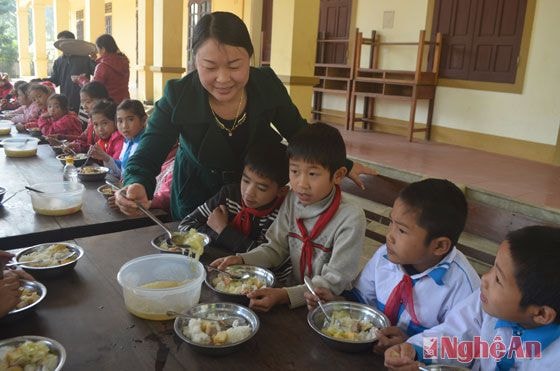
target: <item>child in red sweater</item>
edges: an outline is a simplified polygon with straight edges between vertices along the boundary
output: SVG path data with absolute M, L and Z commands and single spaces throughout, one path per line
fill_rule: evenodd
M 27 94 L 31 102 L 29 108 L 30 112 L 24 120 L 16 124 L 16 129 L 20 132 L 25 132 L 29 129 L 38 127 L 37 119 L 43 114 L 47 112 L 47 101 L 50 95 L 51 95 L 51 91 L 45 86 L 39 84 L 33 83 L 28 86 L 27 90 Z
M 54 94 L 47 99 L 47 113 L 40 116 L 37 123 L 43 135 L 48 136 L 56 135 L 60 139 L 73 138 L 81 134 L 82 130 L 81 123 L 76 114 L 72 111 L 68 111 L 68 100 L 64 95 Z
M 109 158 L 118 159 L 123 146 L 124 138 L 117 129 L 115 121 L 116 111 L 116 105 L 114 102 L 106 100 L 99 100 L 90 111 L 95 133 L 98 139 L 91 149 L 91 157 L 103 161 L 108 161 Z

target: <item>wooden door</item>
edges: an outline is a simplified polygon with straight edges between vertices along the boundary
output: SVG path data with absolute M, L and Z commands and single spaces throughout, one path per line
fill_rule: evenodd
M 352 4 L 352 0 L 321 0 L 320 5 L 319 34 L 319 40 L 349 40 L 349 30 Z M 348 43 L 324 42 L 318 42 L 316 63 L 341 64 L 347 64 L 348 50 Z
M 261 41 L 262 45 L 261 50 L 261 65 L 270 65 L 271 47 L 272 20 L 273 0 L 263 0 L 262 20 L 261 27 Z

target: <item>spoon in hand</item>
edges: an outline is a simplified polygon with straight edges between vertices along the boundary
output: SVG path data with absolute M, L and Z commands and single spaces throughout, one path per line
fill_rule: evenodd
M 223 273 L 231 277 L 232 279 L 237 280 L 243 280 L 247 279 L 251 277 L 251 274 L 247 273 L 238 274 L 225 271 L 226 270 L 221 270 L 215 267 L 205 264 L 202 265 L 207 269 L 216 271 L 220 273 Z
M 318 296 L 314 290 L 311 278 L 307 277 L 309 276 L 304 276 L 304 282 L 307 287 L 311 293 L 319 299 L 317 302 L 320 308 L 323 312 L 328 322 L 331 323 L 332 321 L 326 310 L 324 308 L 322 304 L 322 301 L 319 296 Z

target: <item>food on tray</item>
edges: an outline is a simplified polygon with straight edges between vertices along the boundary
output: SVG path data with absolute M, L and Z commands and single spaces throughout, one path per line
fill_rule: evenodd
M 28 306 L 36 302 L 40 297 L 36 291 L 32 289 L 23 287 L 20 287 L 20 301 L 16 306 L 17 310 Z
M 105 185 L 107 186 L 102 186 L 98 189 L 100 193 L 102 193 L 104 196 L 109 197 L 114 195 L 115 191 L 111 186 Z
M 12 346 L 7 346 L 0 348 L 0 370 L 6 370 L 45 371 L 51 371 L 56 369 L 58 361 L 57 355 L 51 352 L 47 344 L 41 341 L 34 342 L 32 341 L 25 341 L 24 343 L 16 347 Z
M 86 174 L 91 174 L 89 175 L 105 173 L 107 169 L 98 167 L 90 166 L 84 166 L 79 169 L 79 173 L 83 175 Z
M 198 319 L 190 319 L 187 326 L 183 326 L 182 333 L 195 343 L 209 345 L 224 345 L 237 343 L 250 336 L 252 331 L 252 329 L 250 325 L 239 326 L 237 320 L 233 322 L 233 326 L 229 327 L 220 324 L 220 322 L 196 318 Z M 216 318 L 214 319 L 218 320 L 221 318 Z
M 255 276 L 250 277 L 246 279 L 234 279 L 229 275 L 225 273 L 220 273 L 212 280 L 212 284 L 216 290 L 227 293 L 232 294 L 245 295 L 251 292 L 261 288 L 266 287 L 266 282 L 265 280 Z M 225 271 L 234 274 L 240 273 L 235 270 L 228 267 Z
M 352 318 L 348 311 L 340 310 L 342 311 L 333 311 L 331 315 L 332 322 L 326 322 L 321 331 L 325 334 L 334 338 L 349 341 L 369 341 L 377 339 L 377 333 L 379 330 L 371 321 Z
M 26 264 L 31 267 L 45 267 L 56 266 L 73 261 L 77 259 L 77 254 L 68 257 L 72 251 L 67 245 L 61 244 L 53 244 L 46 248 L 23 255 L 19 258 L 19 262 L 35 262 Z
M 195 259 L 198 259 L 204 251 L 204 246 L 205 244 L 204 239 L 205 235 L 198 233 L 195 228 L 191 228 L 188 232 L 174 232 L 172 240 L 173 244 L 168 244 L 166 240 L 162 241 L 159 246 L 163 249 L 172 252 L 182 252 L 182 248 L 176 245 L 182 245 L 188 248 L 189 252 L 193 254 Z

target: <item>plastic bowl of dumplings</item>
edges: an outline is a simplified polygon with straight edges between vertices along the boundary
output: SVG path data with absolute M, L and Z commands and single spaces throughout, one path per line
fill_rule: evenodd
M 195 321 L 191 323 L 191 319 L 183 317 L 176 317 L 174 324 L 174 330 L 178 337 L 187 343 L 195 351 L 213 356 L 222 356 L 235 352 L 244 346 L 257 332 L 260 326 L 260 322 L 258 317 L 253 311 L 246 307 L 238 304 L 230 303 L 204 303 L 195 306 L 183 313 L 189 316 L 195 317 Z M 223 323 L 224 318 L 230 320 L 227 324 Z M 222 320 L 222 322 L 213 322 Z
M 185 256 L 172 254 L 155 254 L 140 257 L 129 261 L 122 266 L 117 275 L 117 279 L 123 290 L 124 303 L 128 311 L 138 317 L 150 320 L 169 320 L 176 317 L 168 315 L 166 311 L 185 312 L 199 302 L 202 283 L 206 275 L 206 271 L 201 263 L 191 258 Z
M 320 307 L 317 307 L 308 313 L 307 321 L 310 326 L 320 337 L 325 343 L 335 349 L 346 352 L 354 352 L 371 351 L 374 343 L 377 339 L 376 331 L 390 326 L 390 321 L 385 314 L 374 308 L 363 304 L 352 302 L 330 302 L 322 304 L 332 321 L 332 323 L 326 320 L 325 316 Z
M 37 214 L 49 216 L 61 216 L 73 214 L 78 212 L 82 209 L 83 197 L 85 190 L 84 184 L 75 182 L 67 182 L 40 183 L 32 185 L 31 187 L 43 193 L 28 191 L 31 199 L 33 209 Z
M 16 158 L 31 157 L 36 155 L 38 146 L 40 139 L 35 138 L 16 137 L 18 138 L 6 138 L 1 142 L 4 148 L 5 155 L 8 157 Z

